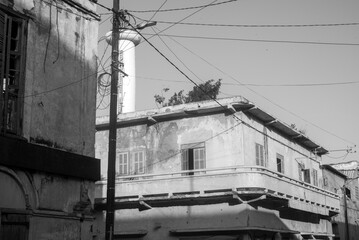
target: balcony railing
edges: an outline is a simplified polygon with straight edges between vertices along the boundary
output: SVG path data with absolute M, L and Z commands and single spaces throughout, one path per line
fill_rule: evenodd
M 166 173 L 124 176 L 116 178 L 116 198 L 126 201 L 136 200 L 149 198 L 154 199 L 174 198 L 177 196 L 190 196 L 205 197 L 214 194 L 220 195 L 226 193 L 234 192 L 239 194 L 244 193 L 248 194 L 256 192 L 265 194 L 288 200 L 289 207 L 309 211 L 318 211 L 323 214 L 327 215 L 330 211 L 335 212 L 339 212 L 339 195 L 310 184 L 291 178 L 281 173 L 276 172 L 260 166 L 233 166 L 229 167 L 195 170 Z M 103 201 L 106 196 L 106 181 L 101 181 L 97 183 L 96 198 Z

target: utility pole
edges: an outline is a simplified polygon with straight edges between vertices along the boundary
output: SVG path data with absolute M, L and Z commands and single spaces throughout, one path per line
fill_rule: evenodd
M 345 226 L 345 240 L 349 240 L 350 239 L 349 236 L 349 231 L 348 214 L 347 203 L 346 188 L 346 184 L 347 180 L 345 180 L 343 188 L 343 193 L 344 193 L 343 197 L 344 205 L 344 210 Z
M 108 160 L 107 183 L 107 200 L 106 215 L 105 238 L 107 240 L 112 240 L 114 231 L 114 211 L 115 189 L 115 183 L 116 151 L 117 129 L 116 130 L 117 116 L 117 98 L 118 92 L 119 62 L 119 33 L 120 23 L 119 0 L 113 0 L 113 16 L 112 39 L 112 50 L 111 57 L 112 61 L 111 68 L 111 86 L 110 105 L 109 128 L 109 143 Z

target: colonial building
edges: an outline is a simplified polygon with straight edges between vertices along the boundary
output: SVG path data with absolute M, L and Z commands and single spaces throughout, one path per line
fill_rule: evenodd
M 358 161 L 350 161 L 352 162 L 341 163 L 329 165 L 323 165 L 324 187 L 328 190 L 339 193 L 341 197 L 340 202 L 340 214 L 334 216 L 332 220 L 334 237 L 335 240 L 354 240 L 358 239 L 359 233 L 359 191 L 358 168 Z
M 333 235 L 330 218 L 339 213 L 339 194 L 323 189 L 321 158 L 327 151 L 300 132 L 270 115 L 242 97 L 224 99 L 192 103 L 152 110 L 122 114 L 118 117 L 117 128 L 117 147 L 115 215 L 115 239 L 224 239 L 251 239 L 261 240 L 284 239 L 331 239 Z M 108 143 L 108 119 L 104 117 L 97 120 L 96 147 L 96 156 L 101 159 L 101 170 L 103 181 L 98 182 L 96 190 L 97 223 L 103 226 L 106 206 L 106 178 Z M 104 233 L 104 227 L 98 229 L 99 240 Z
M 38 240 L 43 239 L 66 240 L 93 239 L 93 226 L 94 182 L 100 178 L 99 160 L 94 158 L 96 78 L 97 29 L 99 17 L 95 12 L 95 5 L 87 0 L 65 0 L 61 1 L 35 0 L 0 0 L 0 220 L 0 240 Z

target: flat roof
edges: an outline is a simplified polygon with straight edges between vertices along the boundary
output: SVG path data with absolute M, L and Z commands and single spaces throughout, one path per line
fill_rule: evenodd
M 319 155 L 320 156 L 329 152 L 323 147 L 317 144 L 303 133 L 274 117 L 261 109 L 253 103 L 241 96 L 218 99 L 215 101 L 211 100 L 164 107 L 157 109 L 146 110 L 120 114 L 117 119 L 117 128 L 121 128 L 145 124 L 150 125 L 161 122 L 185 118 L 196 117 L 220 113 L 233 113 L 237 111 L 240 111 L 258 120 L 269 128 L 309 150 Z M 96 131 L 104 131 L 109 129 L 109 116 L 105 116 L 96 118 Z

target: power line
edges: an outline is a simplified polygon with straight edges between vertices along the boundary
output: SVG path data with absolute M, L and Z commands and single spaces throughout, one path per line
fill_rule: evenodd
M 199 9 L 195 11 L 187 16 L 176 22 L 172 25 L 164 29 L 157 33 L 159 34 L 173 27 L 177 24 L 189 18 L 195 14 L 201 11 L 206 8 L 207 5 L 204 5 Z M 127 12 L 125 12 L 129 15 L 134 18 L 136 18 L 135 16 Z M 216 2 L 218 0 L 215 0 L 210 3 L 211 4 L 212 4 Z M 135 47 L 134 46 L 132 47 L 125 50 L 126 51 L 131 49 Z M 157 35 L 153 35 L 148 38 L 149 39 Z M 102 41 L 104 39 L 102 38 L 98 41 Z M 136 31 L 138 36 L 139 32 L 137 31 Z M 136 28 L 132 26 L 133 30 L 134 29 Z M 137 45 L 139 45 L 143 42 L 141 42 Z M 129 25 L 132 25 L 129 23 L 128 21 Z
M 228 3 L 238 1 L 236 0 L 230 0 L 226 1 L 217 3 L 212 3 L 204 5 L 190 7 L 176 8 L 169 9 L 157 10 L 127 10 L 130 12 L 144 13 L 153 12 L 162 12 L 177 11 L 188 10 L 200 8 L 209 7 L 215 6 Z
M 204 142 L 208 142 L 208 141 L 213 139 L 232 130 L 233 129 L 242 124 L 241 121 L 233 126 L 224 130 L 205 140 L 203 142 L 194 144 L 193 147 L 194 147 L 198 146 Z M 180 150 L 164 158 L 157 161 L 152 162 L 154 163 L 148 164 L 146 166 L 147 168 L 168 160 L 180 154 L 182 154 L 183 150 L 184 149 L 180 149 Z M 133 174 L 136 172 L 134 171 L 130 173 Z
M 179 35 L 161 34 L 161 36 L 171 37 L 178 38 L 199 39 L 212 40 L 217 40 L 234 41 L 255 42 L 275 43 L 279 43 L 300 44 L 307 44 L 322 45 L 326 45 L 347 46 L 359 46 L 359 43 L 350 43 L 330 42 L 325 42 L 305 41 L 300 41 L 282 40 L 278 40 L 258 39 L 253 39 L 235 38 L 215 37 L 201 36 L 197 36 Z M 143 35 L 148 35 L 153 36 L 152 34 L 145 34 Z
M 98 73 L 102 71 L 97 71 L 80 79 L 76 81 L 66 84 L 62 86 L 57 87 L 46 91 L 35 93 L 36 94 L 26 95 L 18 98 L 24 98 L 35 97 L 40 95 L 45 94 L 62 89 L 70 86 L 81 82 L 93 76 L 98 74 Z M 108 68 L 108 67 L 109 66 L 105 67 Z
M 262 95 L 250 88 L 246 86 L 232 76 L 226 73 L 202 57 L 192 51 L 174 39 L 170 38 L 174 41 L 191 53 L 203 60 L 205 62 L 219 71 L 232 79 L 238 83 L 242 86 L 246 87 L 249 90 L 259 96 L 263 98 L 274 105 L 283 110 L 300 119 L 305 122 L 310 124 L 310 125 L 314 126 L 319 129 L 326 133 L 335 137 L 342 140 L 343 141 L 355 145 L 355 143 L 354 143 L 336 135 L 336 134 L 330 132 L 324 129 L 313 123 L 308 121 L 296 114 L 291 111 L 288 110 L 276 103 L 272 101 L 266 97 Z
M 230 83 L 222 82 L 222 85 L 242 86 L 246 86 L 263 87 L 307 87 L 326 86 L 331 86 L 344 85 L 359 84 L 359 81 L 349 81 L 347 82 L 341 82 L 321 83 L 305 83 L 301 84 L 297 83 L 293 84 L 259 84 L 245 83 L 241 84 L 237 83 Z M 136 78 L 148 79 L 149 80 L 159 81 L 170 82 L 187 83 L 186 81 L 178 80 L 173 80 L 157 78 L 146 77 L 140 76 L 136 76 Z
M 149 22 L 155 17 L 158 12 L 160 12 L 162 7 L 166 4 L 168 0 L 165 0 L 162 4 L 155 12 L 148 22 Z
M 106 20 L 100 21 L 102 22 L 98 25 L 100 26 L 107 21 L 113 17 L 111 14 L 110 16 L 105 19 Z
M 168 0 L 165 0 L 160 6 L 154 13 L 151 18 L 147 21 L 145 22 L 151 22 L 152 20 L 164 5 L 166 4 Z M 120 46 L 120 49 L 126 49 L 127 47 L 130 43 L 131 42 L 127 42 L 126 46 L 123 47 L 123 45 Z M 132 17 L 135 22 L 136 20 L 136 19 L 133 15 L 129 14 L 128 15 Z M 137 32 L 136 35 L 138 35 Z M 128 34 L 130 34 L 129 32 Z
M 189 71 L 199 80 L 203 82 L 203 80 L 202 80 L 187 66 L 174 52 L 165 42 L 161 37 L 161 36 L 157 34 L 157 33 L 154 29 L 153 27 L 152 29 L 159 38 L 167 48 L 178 60 L 179 61 L 180 61 L 185 68 Z
M 103 5 L 99 3 L 97 2 L 99 1 L 94 1 L 92 2 L 103 8 L 111 12 L 111 13 L 108 14 L 112 14 L 113 10 L 113 9 Z M 106 14 L 102 14 L 100 15 L 104 15 Z
M 181 22 L 180 25 L 200 26 L 219 27 L 228 27 L 249 28 L 288 28 L 315 27 L 328 27 L 349 26 L 355 26 L 359 25 L 359 22 L 341 23 L 329 23 L 309 24 L 225 24 L 205 23 L 197 23 L 185 22 Z M 159 23 L 168 24 L 172 24 L 175 22 L 167 21 L 162 21 L 158 20 L 155 22 Z
M 222 108 L 227 111 L 227 107 L 222 105 L 217 99 L 211 96 L 195 82 L 185 73 L 178 67 L 169 59 L 157 48 L 146 38 L 135 28 L 129 23 L 129 24 L 140 36 L 144 38 L 145 41 L 169 63 L 186 78 L 191 82 L 197 87 L 213 101 L 219 105 Z M 296 152 L 305 157 L 312 158 L 291 146 L 281 141 L 254 127 L 250 124 L 244 121 L 234 114 L 230 115 L 240 123 L 267 137 L 268 138 Z
M 89 15 L 92 17 L 86 17 L 81 14 L 76 13 L 70 9 L 63 6 L 63 5 L 65 4 L 61 4 L 62 6 L 58 6 L 60 5 L 58 3 L 54 4 L 53 5 L 53 1 L 49 2 L 50 1 L 43 1 L 47 4 L 51 6 L 54 6 L 59 11 L 64 11 L 70 14 L 72 14 L 74 15 L 90 21 L 93 20 L 100 21 L 99 15 L 89 10 L 88 10 L 89 12 L 83 14 Z M 65 2 L 69 5 L 73 7 L 75 6 L 70 5 L 69 2 Z M 78 11 L 82 12 L 84 11 L 82 11 L 75 7 Z
M 159 32 L 158 33 L 158 34 L 163 32 L 173 27 L 179 23 L 189 18 L 195 14 L 201 11 L 208 6 L 206 5 L 202 6 L 201 7 L 199 10 L 195 11 L 187 16 L 176 22 L 170 26 L 164 29 Z M 143 20 L 133 15 L 128 12 L 126 12 L 127 14 L 133 18 L 137 18 L 141 20 Z M 104 41 L 102 40 L 106 39 L 106 36 L 102 36 L 98 41 L 99 42 Z M 218 0 L 213 0 L 209 5 L 213 4 Z M 134 48 L 134 46 L 132 47 L 127 49 L 123 52 L 130 50 L 130 49 Z M 157 35 L 153 35 L 148 38 L 149 39 Z M 137 45 L 139 45 L 143 42 L 141 42 Z M 163 5 L 158 9 L 159 10 Z M 138 35 L 138 33 L 135 34 Z
M 173 27 L 179 23 L 189 18 L 195 14 L 201 11 L 206 8 L 207 5 L 202 6 L 199 10 L 195 11 L 187 16 L 176 22 L 172 25 L 164 29 L 157 33 L 159 34 Z M 213 0 L 215 1 L 212 1 L 209 5 L 214 3 L 218 0 Z M 134 18 L 135 18 L 135 16 L 129 13 L 128 14 Z M 147 39 L 150 39 L 155 36 L 157 35 L 152 35 L 154 36 L 151 36 Z M 141 44 L 140 42 L 139 44 Z

